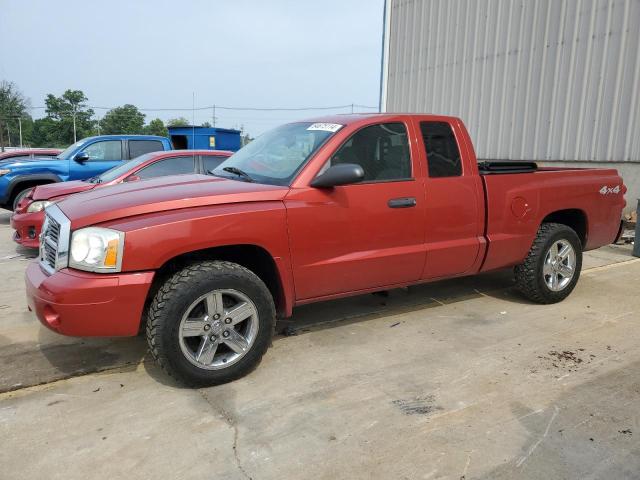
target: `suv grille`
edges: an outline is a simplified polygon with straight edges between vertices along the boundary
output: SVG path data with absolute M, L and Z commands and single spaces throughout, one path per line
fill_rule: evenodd
M 67 256 L 69 240 L 69 235 L 70 223 L 59 208 L 55 206 L 51 206 L 46 209 L 44 222 L 40 239 L 40 263 L 44 270 L 50 273 L 67 266 Z

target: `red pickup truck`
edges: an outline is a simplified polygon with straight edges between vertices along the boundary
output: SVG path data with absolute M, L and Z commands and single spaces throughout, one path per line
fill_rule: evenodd
M 290 317 L 296 305 L 510 267 L 514 267 L 517 288 L 532 301 L 548 304 L 562 300 L 573 290 L 581 270 L 582 252 L 611 243 L 617 235 L 626 188 L 615 169 L 538 168 L 534 163 L 477 162 L 470 138 L 461 120 L 452 117 L 411 114 L 374 114 L 337 116 L 286 124 L 262 135 L 221 164 L 211 176 L 185 175 L 117 185 L 72 196 L 46 208 L 39 258 L 26 271 L 27 303 L 44 325 L 62 334 L 77 336 L 134 336 L 144 326 L 152 355 L 169 374 L 191 385 L 211 385 L 239 378 L 256 366 L 271 342 L 276 317 Z

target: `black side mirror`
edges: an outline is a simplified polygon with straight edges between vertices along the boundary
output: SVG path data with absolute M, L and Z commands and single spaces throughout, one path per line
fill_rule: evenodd
M 76 154 L 73 158 L 73 160 L 79 163 L 83 163 L 89 160 L 89 154 L 86 152 L 79 152 L 81 153 L 76 153 Z
M 316 188 L 328 188 L 360 182 L 364 179 L 365 174 L 363 168 L 359 165 L 346 163 L 332 166 L 323 173 L 315 178 L 310 185 Z
M 79 163 L 83 163 L 89 160 L 90 157 L 89 156 L 86 152 L 80 152 L 74 156 L 74 161 L 78 162 Z

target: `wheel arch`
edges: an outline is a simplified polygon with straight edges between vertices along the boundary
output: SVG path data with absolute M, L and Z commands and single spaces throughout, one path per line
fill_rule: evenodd
M 588 239 L 588 219 L 586 213 L 580 209 L 565 209 L 552 212 L 546 215 L 543 219 L 541 223 L 557 223 L 565 225 L 573 229 L 579 237 L 582 248 L 584 249 Z
M 62 182 L 62 180 L 59 176 L 52 173 L 44 173 L 46 174 L 22 175 L 18 175 L 11 179 L 7 191 L 7 202 L 11 203 L 17 194 L 26 188 L 34 187 L 39 185 Z
M 157 291 L 167 278 L 187 265 L 198 261 L 213 260 L 229 261 L 240 265 L 248 269 L 258 276 L 265 284 L 273 297 L 278 317 L 290 317 L 292 307 L 288 301 L 281 273 L 273 256 L 263 247 L 252 244 L 218 246 L 210 248 L 182 253 L 166 261 L 156 272 L 153 283 L 149 291 L 147 303 L 151 302 Z

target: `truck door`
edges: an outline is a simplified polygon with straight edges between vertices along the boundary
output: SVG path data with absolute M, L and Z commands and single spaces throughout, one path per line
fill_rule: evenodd
M 70 180 L 82 180 L 92 177 L 121 164 L 124 158 L 122 140 L 99 140 L 84 147 L 79 153 L 86 153 L 89 158 L 81 162 L 77 162 L 73 158 L 69 161 L 72 162 L 69 167 Z
M 418 171 L 417 162 L 412 160 L 416 151 L 415 135 L 409 135 L 409 126 L 402 122 L 368 125 L 354 133 L 331 157 L 320 172 L 332 165 L 343 163 L 358 163 L 365 170 L 365 180 L 360 183 L 325 189 L 308 187 L 291 190 L 285 201 L 287 212 L 296 296 L 300 300 L 414 281 L 420 278 L 425 259 L 424 240 L 424 198 L 423 173 Z
M 472 269 L 480 252 L 480 243 L 483 239 L 484 220 L 482 207 L 484 200 L 478 188 L 479 177 L 477 173 L 461 155 L 461 151 L 466 153 L 466 149 L 460 146 L 453 127 L 460 128 L 446 121 L 425 120 L 419 122 L 420 131 L 421 155 L 427 162 L 426 193 L 426 246 L 427 252 L 423 278 L 427 279 L 464 274 Z

